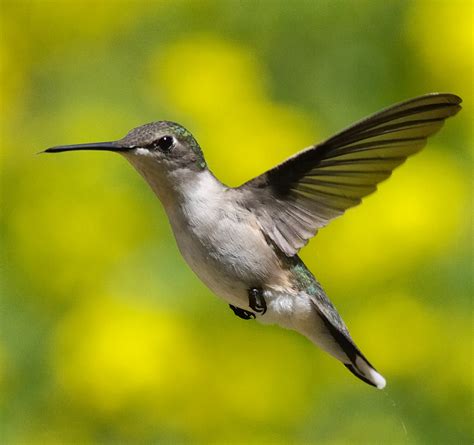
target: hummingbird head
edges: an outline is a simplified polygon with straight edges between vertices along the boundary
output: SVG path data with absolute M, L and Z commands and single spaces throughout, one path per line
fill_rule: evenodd
M 59 146 L 49 148 L 44 152 L 51 153 L 78 150 L 97 150 L 118 152 L 123 155 L 144 178 L 155 192 L 166 208 L 171 207 L 194 191 L 196 180 L 201 180 L 205 177 L 210 183 L 216 181 L 208 169 L 201 150 L 198 144 L 190 132 L 178 124 L 167 121 L 159 121 L 143 125 L 132 130 L 124 137 L 118 141 Z
M 158 171 L 165 174 L 170 174 L 179 170 L 198 171 L 206 169 L 206 164 L 200 147 L 190 132 L 178 124 L 167 121 L 159 121 L 146 124 L 131 130 L 126 136 L 119 140 L 110 142 L 104 142 L 50 147 L 45 152 L 52 153 L 79 150 L 97 150 L 118 152 L 123 155 L 137 168 Z

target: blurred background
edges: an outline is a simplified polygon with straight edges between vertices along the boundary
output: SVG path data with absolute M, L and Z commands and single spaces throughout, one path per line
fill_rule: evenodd
M 471 191 L 472 180 L 473 22 L 472 1 L 235 1 L 1 1 L 1 231 L 0 442 L 7 444 L 428 444 L 472 444 Z M 453 92 L 464 98 L 464 110 L 373 195 L 320 233 L 301 254 L 342 314 L 362 350 L 387 379 L 388 389 L 379 392 L 355 379 L 343 366 L 295 333 L 240 320 L 195 277 L 179 254 L 162 208 L 145 183 L 119 155 L 85 152 L 39 157 L 34 153 L 53 145 L 118 139 L 133 127 L 155 120 L 175 120 L 188 128 L 202 145 L 212 171 L 226 184 L 236 186 L 301 149 L 390 104 L 432 91 Z

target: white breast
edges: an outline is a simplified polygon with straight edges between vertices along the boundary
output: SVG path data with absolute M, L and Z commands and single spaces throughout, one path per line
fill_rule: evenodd
M 198 277 L 214 292 L 228 301 L 243 308 L 247 307 L 248 301 L 247 290 L 251 287 L 261 286 L 267 282 L 272 283 L 279 280 L 275 276 L 280 268 L 278 258 L 266 241 L 250 213 L 237 205 L 230 195 L 233 191 L 224 187 L 211 176 L 202 175 L 198 181 L 191 186 L 186 199 L 169 214 L 171 225 L 181 253 Z
M 252 287 L 265 287 L 284 286 L 287 277 L 281 266 L 278 256 L 266 241 L 253 214 L 240 206 L 235 198 L 235 191 L 226 187 L 207 170 L 199 172 L 191 172 L 184 169 L 167 172 L 157 167 L 149 157 L 128 155 L 128 159 L 149 184 L 164 206 L 171 224 L 180 252 L 195 273 L 213 292 L 227 301 L 243 309 L 248 309 L 248 289 Z

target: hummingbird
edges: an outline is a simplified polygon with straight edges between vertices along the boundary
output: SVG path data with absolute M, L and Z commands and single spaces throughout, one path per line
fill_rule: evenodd
M 357 205 L 410 156 L 421 150 L 429 137 L 442 127 L 446 118 L 453 116 L 461 109 L 461 97 L 446 93 L 431 93 L 391 106 L 356 123 L 326 140 L 304 149 L 275 167 L 237 187 L 226 186 L 214 176 L 208 167 L 199 144 L 189 131 L 179 124 L 168 121 L 156 121 L 133 129 L 118 141 L 49 147 L 45 152 L 52 153 L 80 150 L 103 150 L 116 152 L 125 157 L 145 180 L 162 203 L 181 253 L 192 270 L 213 293 L 225 300 L 235 315 L 245 320 L 254 319 L 266 324 L 274 324 L 301 333 L 313 343 L 340 361 L 347 369 L 364 382 L 379 389 L 385 388 L 386 380 L 365 357 L 352 338 L 345 323 L 317 280 L 299 257 L 298 252 L 319 230 L 348 209 Z

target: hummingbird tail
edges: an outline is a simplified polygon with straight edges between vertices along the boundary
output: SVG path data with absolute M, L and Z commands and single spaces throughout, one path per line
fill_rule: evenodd
M 386 385 L 386 380 L 370 363 L 355 344 L 350 335 L 345 325 L 333 307 L 334 311 L 328 312 L 321 305 L 313 302 L 313 307 L 320 321 L 317 324 L 318 328 L 315 333 L 314 326 L 310 333 L 306 331 L 305 335 L 316 344 L 324 350 L 342 362 L 347 369 L 358 378 L 366 383 L 379 389 L 383 389 Z
M 375 370 L 365 358 L 361 355 L 356 357 L 353 363 L 344 363 L 344 366 L 353 374 L 360 379 L 366 383 L 379 389 L 383 389 L 386 385 L 386 381 L 384 377 Z
M 376 371 L 376 370 L 365 357 L 355 344 L 347 332 L 343 332 L 335 327 L 326 319 L 325 324 L 332 337 L 334 342 L 327 351 L 339 359 L 350 372 L 366 383 L 379 389 L 383 389 L 386 385 L 386 381 L 383 376 Z M 335 345 L 338 350 L 334 351 Z

